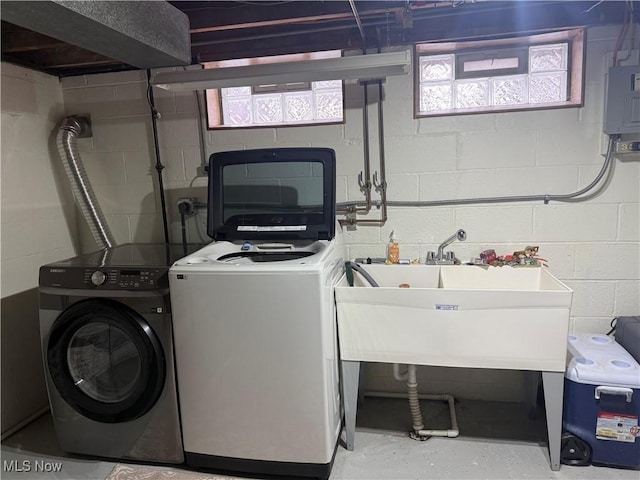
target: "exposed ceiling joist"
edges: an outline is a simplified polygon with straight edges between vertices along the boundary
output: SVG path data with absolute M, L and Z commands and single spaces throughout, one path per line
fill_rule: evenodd
M 459 1 L 402 0 L 368 1 L 363 0 L 249 1 L 96 1 L 74 2 L 58 0 L 23 2 L 2 0 L 2 59 L 62 76 L 137 68 L 170 64 L 166 57 L 158 61 L 148 54 L 136 59 L 121 57 L 137 52 L 151 51 L 159 45 L 172 43 L 173 21 L 163 13 L 165 9 L 180 10 L 191 40 L 190 51 L 180 54 L 181 64 L 329 50 L 360 50 L 375 51 L 384 47 L 407 46 L 422 42 L 461 41 L 529 34 L 556 29 L 624 23 L 627 1 L 483 1 L 479 0 Z M 47 9 L 58 9 L 72 4 L 88 9 L 103 8 L 104 23 L 94 19 L 81 28 L 50 14 Z M 99 41 L 110 28 L 107 20 L 132 38 L 111 42 Z M 12 21 L 6 13 L 19 8 L 31 23 Z M 67 17 L 78 19 L 77 12 L 67 9 Z M 634 22 L 640 21 L 639 8 L 634 10 Z M 50 29 L 63 30 L 57 37 Z M 175 66 L 176 54 L 168 54 Z M 105 43 L 113 50 L 103 50 Z M 145 31 L 142 39 L 135 36 Z M 355 20 L 354 9 L 360 21 Z
M 3 20 L 36 32 L 135 67 L 144 68 L 180 65 L 187 65 L 191 63 L 191 58 L 188 16 L 166 2 L 116 1 L 110 2 L 47 0 L 45 1 L 2 1 L 0 5 Z

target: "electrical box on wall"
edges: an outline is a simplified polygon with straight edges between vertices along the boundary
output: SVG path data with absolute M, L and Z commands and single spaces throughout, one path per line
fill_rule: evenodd
M 613 67 L 609 69 L 605 106 L 604 126 L 603 130 L 606 135 L 635 133 L 636 134 L 640 132 L 640 67 L 636 65 L 631 66 Z

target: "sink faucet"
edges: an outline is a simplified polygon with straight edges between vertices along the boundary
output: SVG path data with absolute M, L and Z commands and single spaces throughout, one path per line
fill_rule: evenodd
M 462 241 L 466 241 L 466 232 L 462 229 L 460 229 L 440 244 L 438 248 L 437 254 L 432 251 L 428 252 L 426 260 L 426 264 L 439 265 L 451 265 L 455 264 L 455 257 L 454 253 L 450 251 L 445 253 L 443 249 L 456 240 Z

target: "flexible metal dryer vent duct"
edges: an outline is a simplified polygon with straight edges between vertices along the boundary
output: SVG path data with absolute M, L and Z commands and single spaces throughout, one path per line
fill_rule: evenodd
M 77 148 L 77 138 L 91 137 L 91 126 L 88 118 L 80 116 L 71 116 L 64 119 L 58 128 L 57 139 L 57 147 L 75 199 L 99 248 L 109 248 L 115 246 L 115 241 L 102 212 L 86 174 L 82 161 Z

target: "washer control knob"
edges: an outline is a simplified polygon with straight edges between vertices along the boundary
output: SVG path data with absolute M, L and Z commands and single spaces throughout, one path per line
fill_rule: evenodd
M 97 270 L 91 275 L 91 281 L 93 285 L 98 286 L 102 285 L 106 282 L 107 278 L 107 276 L 104 272 Z

